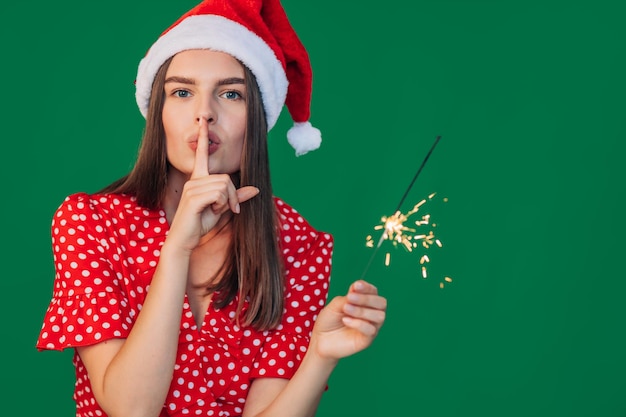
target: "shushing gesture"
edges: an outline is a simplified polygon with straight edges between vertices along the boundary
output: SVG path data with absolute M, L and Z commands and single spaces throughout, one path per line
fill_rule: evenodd
M 259 191 L 256 187 L 246 186 L 236 189 L 229 174 L 209 174 L 209 127 L 206 119 L 200 118 L 197 144 L 193 169 L 189 179 L 184 185 L 180 201 L 170 229 L 170 237 L 179 239 L 179 243 L 182 247 L 191 251 L 197 246 L 201 238 L 216 226 L 225 213 L 230 212 L 238 214 L 240 210 L 240 203 L 244 202 L 257 195 Z

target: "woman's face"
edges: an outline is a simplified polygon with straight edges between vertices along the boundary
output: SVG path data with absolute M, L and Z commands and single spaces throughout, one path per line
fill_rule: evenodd
M 199 49 L 183 51 L 174 56 L 166 73 L 164 88 L 165 97 L 162 116 L 166 138 L 167 158 L 172 167 L 189 177 L 193 169 L 199 129 L 199 121 L 202 117 L 208 121 L 210 142 L 209 151 L 209 173 L 231 174 L 240 170 L 240 163 L 246 127 L 246 98 L 244 70 L 241 64 L 230 55 L 220 52 Z

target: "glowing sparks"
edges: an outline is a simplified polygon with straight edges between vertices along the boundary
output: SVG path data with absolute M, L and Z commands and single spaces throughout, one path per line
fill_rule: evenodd
M 378 249 L 385 241 L 390 242 L 393 248 L 402 247 L 409 252 L 413 252 L 420 248 L 427 250 L 434 245 L 440 248 L 443 246 L 441 240 L 436 237 L 433 230 L 422 231 L 426 228 L 435 228 L 436 224 L 431 222 L 431 214 L 423 214 L 415 220 L 410 218 L 417 215 L 424 204 L 435 197 L 436 193 L 432 193 L 426 198 L 420 201 L 416 204 L 408 212 L 404 213 L 398 210 L 393 215 L 381 217 L 381 223 L 375 226 L 374 230 L 383 232 L 376 244 L 371 234 L 366 237 L 366 246 L 370 248 L 374 248 Z M 428 278 L 428 265 L 431 261 L 427 254 L 422 254 L 419 260 L 421 274 L 424 279 Z M 384 264 L 388 267 L 391 263 L 389 250 L 386 254 Z M 448 283 L 452 282 L 452 278 L 446 277 L 440 284 L 440 288 L 444 288 L 444 282 Z M 444 198 L 443 201 L 447 202 L 449 198 Z
M 375 226 L 374 230 L 383 230 L 382 235 L 377 245 L 379 248 L 384 240 L 391 241 L 394 246 L 403 246 L 407 251 L 411 252 L 415 248 L 420 245 L 427 249 L 434 243 L 441 247 L 441 243 L 439 239 L 435 239 L 434 231 L 430 230 L 425 234 L 417 234 L 417 228 L 430 225 L 431 214 L 425 214 L 413 222 L 416 227 L 404 225 L 411 216 L 417 213 L 422 205 L 434 197 L 437 193 L 433 193 L 428 196 L 428 199 L 424 199 L 419 202 L 410 210 L 405 214 L 400 211 L 398 211 L 391 216 L 383 216 L 381 219 L 381 224 Z M 374 247 L 374 241 L 372 236 L 368 235 L 366 241 L 367 247 Z
M 382 223 L 376 226 L 375 230 L 382 232 L 377 244 L 374 244 L 374 240 L 371 235 L 367 236 L 366 241 L 366 246 L 374 249 L 361 275 L 361 279 L 364 278 L 379 248 L 385 240 L 391 241 L 394 247 L 401 246 L 410 252 L 421 245 L 423 248 L 428 249 L 434 242 L 441 248 L 441 242 L 436 239 L 432 230 L 425 234 L 415 234 L 418 228 L 431 225 L 434 228 L 437 224 L 431 223 L 430 214 L 426 214 L 414 222 L 415 227 L 403 224 L 413 215 L 418 212 L 421 206 L 434 197 L 436 193 L 430 194 L 427 199 L 421 201 L 404 215 L 400 210 L 413 185 L 424 167 L 434 149 L 441 138 L 440 134 L 435 140 L 412 179 L 405 191 L 397 206 L 395 213 L 391 217 L 383 216 L 381 219 Z M 422 265 L 422 274 L 425 279 L 427 276 L 427 270 L 425 264 L 431 261 L 426 257 L 422 257 L 420 261 Z M 385 265 L 389 267 L 390 261 L 390 254 L 388 251 L 385 258 Z M 443 202 L 448 202 L 446 197 Z
M 449 277 L 445 277 L 444 280 L 447 283 L 451 283 L 452 281 L 453 280 Z M 445 285 L 444 282 L 440 282 L 440 285 L 439 283 L 440 288 L 444 288 Z

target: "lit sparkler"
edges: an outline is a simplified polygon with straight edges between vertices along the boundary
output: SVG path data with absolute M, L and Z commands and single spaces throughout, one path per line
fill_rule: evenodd
M 443 245 L 440 239 L 437 238 L 433 230 L 437 225 L 431 222 L 431 214 L 425 214 L 414 220 L 411 217 L 418 214 L 423 205 L 435 197 L 436 193 L 432 193 L 426 198 L 417 203 L 412 209 L 405 213 L 398 211 L 391 216 L 382 216 L 380 224 L 376 225 L 373 229 L 382 233 L 377 247 L 381 246 L 383 242 L 389 241 L 394 248 L 402 247 L 409 252 L 417 251 L 420 249 L 427 250 L 433 246 L 442 247 Z M 428 265 L 431 261 L 428 254 L 422 254 L 419 260 L 421 275 L 425 280 L 428 276 Z M 366 237 L 366 246 L 372 248 L 375 246 L 375 241 L 371 234 Z M 385 258 L 385 266 L 389 266 L 391 262 L 391 252 L 387 251 Z M 451 278 L 445 277 L 445 282 L 451 282 Z M 445 286 L 444 282 L 441 282 L 440 287 Z M 447 198 L 442 201 L 446 202 Z
M 434 143 L 411 181 L 392 216 L 384 216 L 380 219 L 382 223 L 374 227 L 375 230 L 382 231 L 380 238 L 376 244 L 371 234 L 366 239 L 366 246 L 375 248 L 361 276 L 363 279 L 378 250 L 385 241 L 390 241 L 394 247 L 400 246 L 411 252 L 420 245 L 426 250 L 434 244 L 441 248 L 442 245 L 441 241 L 435 237 L 434 232 L 431 230 L 426 233 L 419 233 L 420 227 L 429 226 L 435 227 L 437 225 L 431 223 L 431 214 L 426 214 L 422 216 L 411 225 L 407 225 L 409 218 L 418 212 L 423 205 L 437 194 L 435 193 L 430 194 L 427 199 L 422 200 L 406 213 L 402 213 L 400 209 L 409 192 L 416 180 L 432 152 L 442 136 L 437 136 Z M 427 279 L 428 275 L 427 264 L 431 261 L 425 253 L 420 259 L 422 277 Z M 387 252 L 385 258 L 385 265 L 389 267 L 390 261 L 390 252 Z M 452 279 L 445 276 L 444 281 L 450 283 Z M 443 288 L 445 284 L 441 282 L 439 287 Z M 446 197 L 443 201 L 447 201 Z

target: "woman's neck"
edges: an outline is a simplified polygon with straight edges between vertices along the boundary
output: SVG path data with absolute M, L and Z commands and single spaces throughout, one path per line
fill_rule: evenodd
M 189 177 L 174 169 L 169 169 L 165 194 L 162 207 L 165 212 L 168 223 L 171 224 L 178 207 L 181 198 L 184 185 Z

